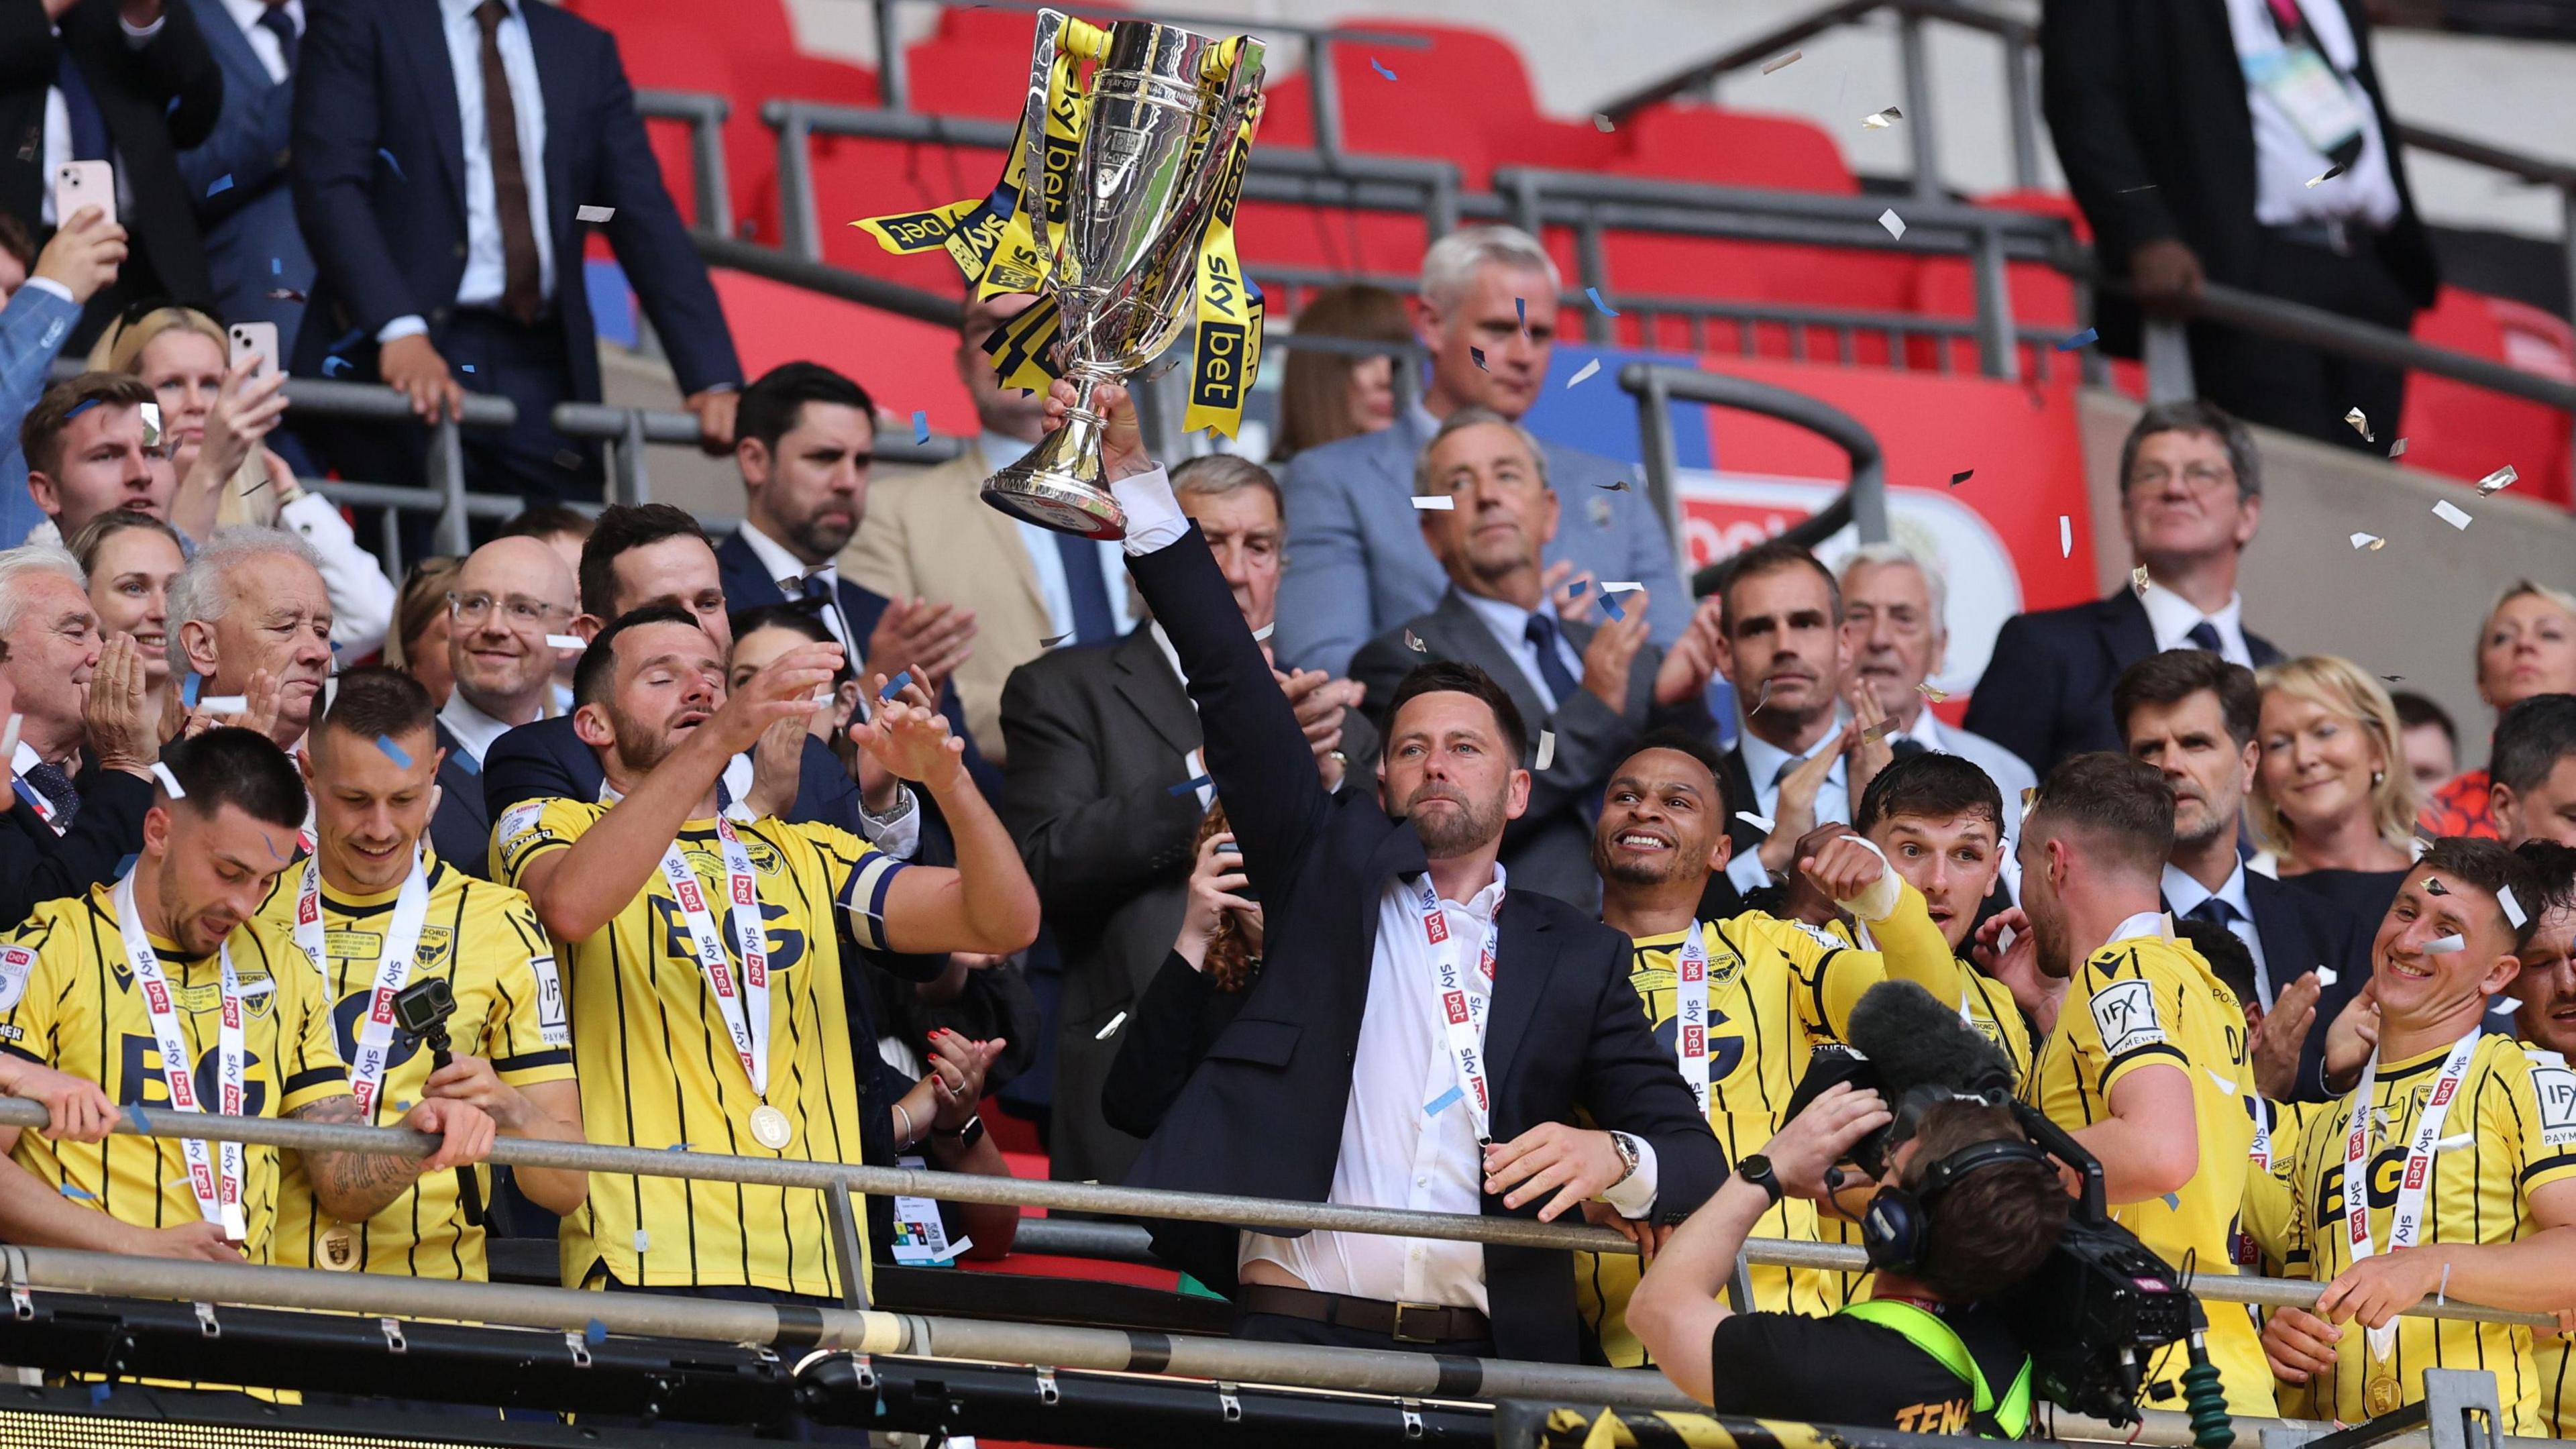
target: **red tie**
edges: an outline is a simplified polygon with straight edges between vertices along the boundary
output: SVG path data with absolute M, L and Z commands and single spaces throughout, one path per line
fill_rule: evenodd
M 2303 27 L 2304 21 L 2296 0 L 2268 0 L 2271 11 L 2280 27 L 2286 33 L 2295 33 Z

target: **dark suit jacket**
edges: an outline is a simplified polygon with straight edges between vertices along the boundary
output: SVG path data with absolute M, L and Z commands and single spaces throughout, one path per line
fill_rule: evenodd
M 1965 715 L 1964 727 L 2014 751 L 2044 780 L 2055 763 L 2072 754 L 2125 748 L 2110 712 L 2111 689 L 2123 670 L 2157 651 L 2144 605 L 2125 587 L 2105 599 L 2019 615 L 2005 622 Z M 2277 662 L 2284 656 L 2269 641 L 2245 629 L 2245 644 L 2256 668 Z
M 1236 1019 L 1216 1039 L 1127 1177 L 1133 1186 L 1323 1202 L 1331 1190 L 1385 891 L 1429 867 L 1419 836 L 1363 790 L 1328 795 L 1307 765 L 1307 743 L 1196 527 L 1170 546 L 1128 562 L 1149 607 L 1171 636 L 1205 727 L 1207 760 L 1268 919 L 1263 970 Z M 1549 895 L 1510 890 L 1498 918 L 1496 989 L 1485 1037 L 1495 1140 L 1511 1140 L 1543 1121 L 1572 1122 L 1577 1111 L 1651 1141 L 1659 1158 L 1658 1221 L 1677 1221 L 1716 1188 L 1726 1167 L 1721 1152 L 1675 1068 L 1655 1042 L 1628 978 L 1630 946 L 1624 937 Z M 1483 1253 L 1495 1347 L 1503 1357 L 1571 1363 L 1579 1353 L 1571 1265 L 1563 1252 L 1487 1247 Z M 1157 1228 L 1157 1248 L 1207 1283 L 1233 1283 L 1238 1236 L 1230 1229 L 1167 1223 Z M 1509 1212 L 1489 1196 L 1484 1213 Z
M 53 182 L 44 169 L 43 115 L 61 51 L 68 49 L 104 120 L 132 204 L 119 210 L 131 251 L 116 291 L 129 296 L 164 295 L 197 308 L 211 306 L 213 295 L 192 199 L 176 160 L 177 150 L 202 143 L 216 124 L 225 82 L 187 3 L 167 4 L 161 31 L 140 48 L 129 46 L 119 24 L 119 0 L 80 0 L 60 17 L 58 42 L 41 0 L 0 0 L 0 210 L 17 216 L 33 231 Z
M 0 813 L 0 929 L 16 929 L 40 902 L 84 893 L 91 885 L 113 881 L 142 844 L 144 816 L 151 805 L 156 785 L 120 771 L 103 771 L 88 765 L 74 776 L 82 801 L 69 830 L 59 837 L 22 802 L 12 798 L 6 813 Z
M 227 322 L 266 321 L 278 324 L 282 347 L 293 346 L 304 310 L 304 302 L 270 295 L 275 292 L 309 293 L 313 284 L 313 262 L 296 221 L 290 178 L 293 81 L 274 82 L 222 0 L 185 0 L 223 77 L 223 106 L 214 127 L 203 143 L 181 153 L 177 161 L 205 238 L 205 256 L 218 317 Z
M 2133 248 L 2146 242 L 2178 237 L 2198 255 L 2210 280 L 2245 287 L 2252 278 L 2263 238 L 2255 217 L 2257 161 L 2246 88 L 2223 0 L 2045 0 L 2041 28 L 2043 106 L 2070 189 L 2095 232 L 2095 254 L 2107 276 L 2126 277 Z M 2430 306 L 2437 282 L 2432 248 L 2414 208 L 2400 151 L 2387 134 L 2388 109 L 2370 56 L 2367 25 L 2359 0 L 2343 0 L 2343 11 L 2358 44 L 2356 78 L 2372 99 L 2401 206 L 2396 222 L 2376 243 L 2381 258 L 2418 306 Z M 2108 289 L 2097 296 L 2095 316 L 2103 347 L 2122 356 L 2137 356 L 2140 320 L 2134 302 Z
M 2264 956 L 2265 973 L 2275 994 L 2308 972 L 2323 967 L 2336 972 L 2337 983 L 2322 989 L 2319 1012 L 2305 1042 L 2292 1100 L 2323 1101 L 2333 1096 L 2322 1085 L 2322 1048 L 2333 1014 L 2369 979 L 2371 943 L 2379 922 L 2351 917 L 2316 895 L 2252 871 L 2245 872 L 2245 894 Z
M 491 829 L 481 772 L 443 721 L 436 726 L 437 743 L 446 753 L 436 774 L 441 800 L 428 828 L 432 846 L 442 860 L 474 877 L 491 880 L 489 852 Z
M 1369 642 L 1353 657 L 1350 676 L 1368 691 L 1364 707 L 1382 736 L 1393 695 L 1405 676 L 1422 663 L 1445 660 L 1476 664 L 1503 685 L 1520 711 L 1534 752 L 1542 731 L 1554 734 L 1554 755 L 1548 770 L 1534 770 L 1527 810 L 1506 827 L 1503 860 L 1512 888 L 1539 891 L 1592 911 L 1599 906 L 1600 883 L 1592 865 L 1593 819 L 1610 772 L 1644 732 L 1666 724 L 1714 739 L 1715 723 L 1699 697 L 1668 709 L 1655 704 L 1652 691 L 1664 652 L 1652 643 L 1641 645 L 1630 666 L 1625 707 L 1615 713 L 1590 691 L 1578 688 L 1550 713 L 1524 669 L 1452 586 L 1434 609 Z M 1594 636 L 1593 625 L 1563 624 L 1564 636 L 1578 658 Z M 1425 648 L 1416 652 L 1405 640 L 1409 631 Z
M 320 273 L 294 353 L 296 373 L 314 373 L 349 333 L 358 337 L 337 350 L 364 374 L 372 372 L 375 335 L 404 314 L 424 317 L 434 345 L 444 338 L 468 254 L 462 124 L 438 0 L 310 0 L 293 107 L 294 208 Z M 575 220 L 580 205 L 612 206 L 612 219 L 598 223 L 654 325 L 684 394 L 742 382 L 741 369 L 712 286 L 664 186 L 613 39 L 605 30 L 553 4 L 521 3 L 545 108 L 546 216 L 533 219 L 550 237 L 557 281 L 550 324 L 561 329 L 574 396 L 591 401 L 602 396 L 593 324 L 583 280 L 584 225 Z

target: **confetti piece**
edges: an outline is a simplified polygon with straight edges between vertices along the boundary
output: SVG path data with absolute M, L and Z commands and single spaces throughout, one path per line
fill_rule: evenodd
M 2384 547 L 2385 542 L 2384 538 L 2364 532 L 2356 532 L 2349 536 L 2352 549 L 2359 551 L 2364 550 L 2376 551 Z
M 1195 791 L 1199 788 L 1212 785 L 1212 777 L 1203 774 L 1170 787 L 1166 793 L 1178 797 Z
M 640 1229 L 635 1232 L 633 1239 L 634 1245 L 634 1251 L 640 1254 L 648 1252 L 650 1240 L 648 1231 Z
M 1398 77 L 1395 72 L 1387 67 L 1375 57 L 1371 57 L 1370 64 L 1373 70 L 1383 79 L 1390 82 L 1396 81 Z
M 8 716 L 5 727 L 0 727 L 0 765 L 13 761 L 20 738 L 23 724 L 23 714 L 13 712 Z
M 582 1334 L 587 1345 L 595 1347 L 603 1343 L 608 1334 L 608 1330 L 602 1321 L 592 1318 L 586 1324 Z
M 399 768 L 410 769 L 414 763 L 412 757 L 391 740 L 389 735 L 380 734 L 376 744 L 380 751 L 396 763 Z
M 1104 1041 L 1117 1032 L 1128 1018 L 1128 1013 L 1122 1010 L 1116 1013 L 1095 1035 L 1095 1041 Z
M 2477 1135 L 2474 1131 L 2440 1139 L 2430 1144 L 2430 1151 L 2437 1152 L 2448 1151 L 2472 1145 L 2477 1139 Z M 2449 1271 L 2446 1266 L 2445 1276 Z
M 477 370 L 475 364 L 467 363 L 463 363 L 458 365 L 461 371 L 469 375 L 474 374 Z
M 1515 306 L 1520 330 L 1526 333 L 1527 329 L 1527 308 L 1525 298 L 1515 297 Z
M 2332 165 L 2324 172 L 2318 176 L 2308 180 L 2303 184 L 2309 188 L 2313 188 L 2324 182 L 2340 176 L 2344 173 L 2345 168 L 2340 164 Z
M 2450 893 L 2438 877 L 2427 876 L 2422 883 L 2422 888 L 2429 894 L 2435 896 L 2445 896 Z
M 1041 647 L 1045 649 L 1052 649 L 1076 637 L 1074 633 L 1067 633 L 1041 640 Z
M 1253 637 L 1256 642 L 1265 641 L 1271 637 L 1275 630 L 1275 622 L 1266 624 L 1253 631 Z
M 285 288 L 276 288 L 268 291 L 265 296 L 270 300 L 300 303 L 308 301 L 307 293 Z
M 1436 1116 L 1462 1099 L 1463 1095 L 1462 1089 L 1453 1085 L 1438 1097 L 1426 1104 L 1425 1113 L 1430 1116 Z
M 75 1185 L 68 1183 L 63 1183 L 60 1188 L 61 1196 L 78 1201 L 96 1201 L 94 1195 Z
M 1974 469 L 1960 471 L 1953 474 L 1950 480 L 1950 486 L 1954 488 L 1973 478 Z
M 327 377 L 335 376 L 345 372 L 354 372 L 354 368 L 346 359 L 336 355 L 329 355 L 324 358 L 322 367 L 323 375 Z
M 156 760 L 151 767 L 152 773 L 172 799 L 186 799 L 186 793 L 166 764 Z
M 1622 479 L 1609 484 L 1595 484 L 1596 489 L 1614 492 L 1626 492 L 1630 490 L 1627 480 Z
M 2212 1069 L 2204 1068 L 2206 1073 L 2225 1095 L 2232 1096 L 2236 1093 L 2237 1085 L 2234 1081 L 2221 1076 Z
M 1768 697 L 1772 690 L 1772 680 L 1765 679 L 1757 701 L 1751 710 L 1747 712 L 1747 717 L 1757 714 L 1767 705 Z
M 2477 487 L 2481 496 L 2490 496 L 2517 481 L 2518 475 L 2513 465 L 2506 465 L 2487 475 L 2478 482 Z
M 1875 129 L 1888 129 L 1894 121 L 1903 118 L 1900 108 L 1891 106 L 1863 118 L 1862 124 L 1864 128 Z
M 1596 130 L 1604 134 L 1610 134 L 1616 129 L 1612 120 L 1606 113 L 1595 113 L 1592 117 L 1592 122 Z
M 1597 286 L 1587 286 L 1586 295 L 1596 309 L 1607 317 L 1615 318 L 1621 315 L 1619 311 L 1609 306 L 1601 297 Z
M 1750 811 L 1739 811 L 1735 813 L 1735 818 L 1742 820 L 1767 834 L 1775 829 L 1775 823 L 1770 819 Z
M 1625 614 L 1615 597 L 1605 589 L 1600 596 L 1601 607 L 1612 619 L 1624 621 Z
M 1641 591 L 1644 586 L 1638 581 L 1611 581 L 1602 583 L 1598 586 L 1604 594 Z
M 1589 587 L 1589 581 L 1582 579 L 1575 579 L 1567 585 L 1566 596 L 1569 600 L 1583 596 Z
M 272 256 L 272 276 L 282 276 L 283 271 L 282 258 Z
M 580 651 L 586 650 L 587 642 L 577 635 L 561 634 L 550 634 L 544 637 L 547 647 L 558 650 Z
M 676 1153 L 686 1152 L 692 1149 L 695 1144 L 687 1142 L 678 1142 L 670 1145 L 665 1151 Z
M 2072 540 L 2071 516 L 2061 515 L 2060 522 L 2061 553 L 2063 558 L 2071 558 Z
M 2088 327 L 2056 344 L 2056 350 L 2063 352 L 2075 351 L 2098 342 L 2098 329 Z
M 129 1104 L 126 1113 L 127 1122 L 137 1135 L 150 1135 L 150 1125 L 140 1104 Z
M 230 173 L 226 173 L 217 177 L 209 186 L 207 193 L 208 198 L 232 189 L 234 185 L 234 179 Z
M 2429 955 L 2456 954 L 2466 950 L 2465 940 L 2457 934 L 2451 934 L 2427 943 L 2422 948 L 2423 953 Z
M 99 406 L 99 400 L 94 398 L 77 404 L 64 414 L 63 421 L 67 424 L 87 411 Z
M 892 678 L 880 689 L 878 697 L 881 701 L 894 699 L 913 677 L 907 668 Z
M 610 221 L 615 213 L 615 208 L 595 205 L 582 205 L 577 207 L 576 221 L 580 222 L 603 223 Z
M 2490 1013 L 2507 1014 L 2518 1012 L 2522 1004 L 2517 998 L 2500 995 L 2493 999 L 2489 1007 Z
M 1949 698 L 1949 693 L 1926 682 L 1916 686 L 1917 692 L 1931 703 L 1941 703 Z
M 2506 886 L 2499 891 L 2498 900 L 2511 926 L 2518 931 L 2527 923 L 2527 914 L 2519 904 L 2510 887 Z
M 147 448 L 158 447 L 162 441 L 163 423 L 161 411 L 157 404 L 148 402 L 139 405 L 138 411 L 144 425 L 143 446 Z
M 1404 643 L 1409 650 L 1419 653 L 1427 653 L 1427 649 L 1423 642 L 1409 628 L 1404 631 Z
M 90 1385 L 89 1400 L 93 1408 L 105 1404 L 112 1395 L 112 1384 L 101 1382 Z
M 2375 441 L 2368 424 L 2367 417 L 2363 410 L 2356 406 L 2348 410 L 2343 420 L 2368 441 Z
M 2178 1193 L 2174 1192 L 2168 1192 L 2162 1195 L 2162 1200 L 2169 1209 L 2178 1212 L 2180 1205 Z
M 2330 987 L 2337 983 L 2338 977 L 2337 973 L 2328 967 L 2320 966 L 2315 969 L 2314 973 L 2321 987 Z
M 1878 723 L 1867 727 L 1858 738 L 1860 743 L 1873 743 L 1887 737 L 1895 728 L 1893 721 L 1883 720 Z
M 2388 456 L 2393 459 L 2403 456 L 2407 449 L 2408 439 L 2404 437 L 2399 437 L 2394 442 L 2389 451 Z
M 1471 361 L 1480 370 L 1491 370 L 1487 367 L 1486 356 L 1482 349 L 1470 346 Z
M 1803 54 L 1802 50 L 1794 50 L 1770 61 L 1761 68 L 1761 74 L 1768 75 L 1776 72 L 1800 60 Z
M 1555 750 L 1555 738 L 1552 732 L 1543 730 L 1539 739 L 1535 768 L 1543 772 L 1551 767 Z
M 1884 209 L 1877 219 L 1882 227 L 1888 231 L 1892 238 L 1901 240 L 1907 228 L 1904 222 L 1893 209 Z
M 217 715 L 237 715 L 247 711 L 247 698 L 243 695 L 219 695 L 205 697 L 199 702 L 206 713 Z
M 1447 495 L 1415 495 L 1411 500 L 1413 507 L 1418 511 L 1455 511 L 1455 498 Z
M 2473 521 L 2471 516 L 2446 500 L 2437 500 L 2432 509 L 2434 515 L 2458 530 L 2464 530 Z
M 2151 581 L 2147 568 L 2142 565 L 2133 568 L 2130 581 L 2134 592 L 2142 599 L 2151 589 Z
M 398 181 L 408 181 L 400 162 L 389 149 L 380 147 L 378 154 L 393 171 Z
M 1598 357 L 1588 361 L 1570 377 L 1565 387 L 1569 389 L 1598 374 L 1602 368 Z

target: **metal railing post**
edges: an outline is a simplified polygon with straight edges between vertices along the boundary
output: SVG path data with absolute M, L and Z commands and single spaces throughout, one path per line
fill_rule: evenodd
M 1933 199 L 1941 195 L 1930 95 L 1929 69 L 1922 18 L 1909 9 L 1899 13 L 1898 26 L 1905 106 L 1904 127 L 1909 141 L 1914 170 L 1913 191 L 1918 198 Z
M 1338 78 L 1332 66 L 1331 37 L 1327 32 L 1317 31 L 1307 35 L 1306 51 L 1312 131 L 1314 147 L 1329 167 L 1339 165 L 1343 141 L 1339 101 Z
M 900 112 L 908 109 L 908 77 L 905 58 L 898 34 L 896 19 L 896 0 L 872 0 L 873 22 L 877 50 L 880 103 L 885 109 Z
M 2147 318 L 2142 324 L 2141 359 L 2146 375 L 2147 400 L 2151 404 L 2186 401 L 2196 397 L 2196 383 L 2191 362 L 2186 324 L 2174 319 Z
M 781 239 L 789 255 L 804 261 L 819 261 L 821 252 L 819 226 L 812 187 L 809 122 L 801 102 L 773 102 L 766 110 L 775 130 L 778 157 Z M 892 0 L 880 0 L 881 8 Z
M 439 545 L 449 556 L 462 558 L 470 552 L 460 421 L 452 416 L 445 416 L 432 429 L 425 461 L 427 474 L 444 501 L 436 529 Z
M 2569 309 L 2571 320 L 2576 320 L 2576 187 L 2561 183 L 2560 188 L 2562 223 L 2561 251 L 2569 288 Z M 2570 426 L 2576 428 L 2576 418 L 2570 418 Z
M 621 434 L 615 443 L 615 485 L 618 502 L 630 505 L 639 505 L 651 502 L 646 453 L 646 415 L 643 409 L 627 409 L 625 413 Z
M 723 130 L 731 104 L 720 100 L 716 106 L 692 119 L 691 132 L 695 192 L 699 229 L 712 235 L 731 236 L 733 231 L 728 172 L 723 142 Z
M 1669 545 L 1673 550 L 1678 571 L 1686 578 L 1691 571 L 1687 539 L 1677 488 L 1677 451 L 1669 409 L 1671 400 L 1660 376 L 1650 370 L 1638 399 L 1642 464 L 1650 503 L 1664 523 Z
M 1605 235 L 1597 212 L 1588 210 L 1576 234 L 1578 264 L 1583 283 L 1606 297 L 1612 290 L 1607 271 Z M 1588 308 L 1584 311 L 1586 340 L 1606 346 L 1616 341 L 1611 319 L 1598 308 Z
M 867 1257 L 848 1183 L 837 1182 L 825 1192 L 835 1265 L 841 1286 L 841 1306 L 846 1310 L 861 1311 L 869 1307 L 866 1279 Z
M 2015 185 L 2020 190 L 2034 190 L 2041 186 L 2036 118 L 2039 107 L 2032 52 L 2036 38 L 2027 31 L 2013 30 L 2002 35 L 2005 65 Z
M 1427 188 L 1425 219 L 1427 241 L 1434 241 L 1457 229 L 1459 221 L 1459 204 L 1456 173 L 1452 170 L 1435 179 Z
M 1992 226 L 1979 226 L 1970 234 L 1980 363 L 1983 375 L 2002 380 L 2017 380 L 2020 370 L 2004 242 L 2001 233 Z

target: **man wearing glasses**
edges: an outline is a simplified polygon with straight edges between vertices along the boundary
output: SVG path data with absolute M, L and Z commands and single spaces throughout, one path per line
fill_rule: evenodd
M 2273 644 L 2243 627 L 2237 581 L 2241 555 L 2258 530 L 2262 504 L 2258 453 L 2244 425 L 2212 404 L 2188 400 L 2149 407 L 2122 445 L 2120 505 L 2122 529 L 2132 551 L 2133 579 L 2102 600 L 2016 616 L 2003 626 L 1965 717 L 1965 728 L 2011 749 L 2042 776 L 2069 754 L 2124 748 L 2108 706 L 2113 683 L 2128 666 L 2149 655 L 2176 648 L 2199 648 L 2251 669 L 2283 658 Z
M 508 729 L 538 720 L 550 691 L 560 653 L 548 645 L 548 635 L 565 635 L 576 611 L 573 577 L 553 548 L 539 539 L 507 536 L 476 549 L 459 569 L 447 598 L 451 621 L 447 645 L 454 686 L 437 722 L 437 742 L 447 753 L 437 774 L 442 796 L 429 828 L 439 858 L 472 875 L 488 879 L 490 822 L 480 775 L 485 751 Z

